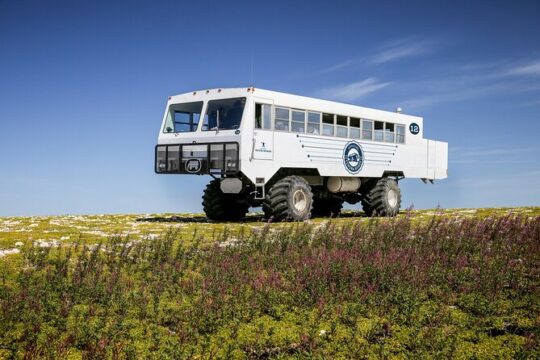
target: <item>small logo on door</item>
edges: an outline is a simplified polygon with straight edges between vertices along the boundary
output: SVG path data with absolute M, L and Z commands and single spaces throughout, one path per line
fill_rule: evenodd
M 198 159 L 191 159 L 187 161 L 185 165 L 186 171 L 190 173 L 196 173 L 200 171 L 202 166 L 201 163 L 202 162 Z
M 266 142 L 261 141 L 261 142 L 258 143 L 261 145 L 254 149 L 255 152 L 260 153 L 270 153 L 273 151 L 266 146 Z

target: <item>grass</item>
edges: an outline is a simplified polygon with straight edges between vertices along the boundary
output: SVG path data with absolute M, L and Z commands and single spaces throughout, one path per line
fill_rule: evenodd
M 254 215 L 244 223 L 210 224 L 200 215 L 149 215 L 77 216 L 0 219 L 0 250 L 19 249 L 0 258 L 0 358 L 314 358 L 540 358 L 540 208 L 464 209 L 407 212 L 394 219 L 366 219 L 349 212 L 334 220 L 316 219 L 302 224 L 266 224 Z

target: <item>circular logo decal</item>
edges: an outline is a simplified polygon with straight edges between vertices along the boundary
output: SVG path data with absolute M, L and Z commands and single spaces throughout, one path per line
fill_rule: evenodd
M 362 148 L 357 142 L 352 141 L 347 143 L 344 149 L 343 156 L 344 163 L 345 167 L 349 173 L 354 174 L 358 173 L 362 168 L 364 160 L 364 156 Z
M 198 159 L 190 159 L 186 162 L 185 167 L 187 172 L 191 173 L 195 173 L 199 172 L 202 166 L 201 165 L 201 161 Z
M 414 135 L 415 135 L 419 134 L 420 130 L 420 126 L 416 123 L 411 123 L 409 127 L 410 132 Z

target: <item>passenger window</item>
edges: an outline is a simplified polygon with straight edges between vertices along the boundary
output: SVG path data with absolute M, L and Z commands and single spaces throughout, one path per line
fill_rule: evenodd
M 334 135 L 334 116 L 333 114 L 329 114 L 323 113 L 322 117 L 323 123 L 323 135 L 327 135 L 332 136 Z
M 374 140 L 377 141 L 384 141 L 384 123 L 379 121 L 375 121 L 374 124 L 374 130 L 375 128 L 374 135 L 375 135 Z
M 362 120 L 362 139 L 367 140 L 373 140 L 373 121 L 367 120 Z
M 351 117 L 350 119 L 349 117 L 349 137 L 359 139 L 360 137 L 360 119 Z
M 263 127 L 265 129 L 271 129 L 271 112 L 272 108 L 271 105 L 265 104 L 264 104 L 262 109 Z
M 271 129 L 271 106 L 267 104 L 256 104 L 255 111 L 255 128 L 260 129 Z
M 396 125 L 396 142 L 399 143 L 405 143 L 405 126 L 403 125 Z
M 276 107 L 275 110 L 275 122 L 274 126 L 275 130 L 282 131 L 289 131 L 289 109 L 285 108 L 280 108 Z
M 256 104 L 255 107 L 255 128 L 257 129 L 261 129 L 262 127 L 262 105 L 260 104 Z
M 393 123 L 385 123 L 385 142 L 395 142 L 395 128 Z
M 305 133 L 305 113 L 304 111 L 292 110 L 291 123 L 291 131 L 297 133 Z
M 316 135 L 320 134 L 320 129 L 321 115 L 320 113 L 308 112 L 308 116 L 307 131 L 308 134 L 316 134 Z
M 336 117 L 336 135 L 339 137 L 347 137 L 348 135 L 347 122 L 347 117 L 338 115 Z

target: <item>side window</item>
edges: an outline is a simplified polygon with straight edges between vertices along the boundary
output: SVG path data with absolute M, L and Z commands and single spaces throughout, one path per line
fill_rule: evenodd
M 405 126 L 403 125 L 396 125 L 396 142 L 399 143 L 405 143 Z
M 348 136 L 347 127 L 347 117 L 345 116 L 337 115 L 336 118 L 336 136 L 341 137 L 346 137 Z
M 263 104 L 262 109 L 263 128 L 266 129 L 271 129 L 272 127 L 271 120 L 271 116 L 272 106 L 268 104 Z
M 200 118 L 203 105 L 203 102 L 194 102 L 192 103 L 172 104 L 169 108 L 165 125 L 163 131 L 167 133 L 178 132 L 193 132 L 197 130 L 198 125 Z
M 384 122 L 376 121 L 374 123 L 374 136 L 375 134 L 374 140 L 377 141 L 384 141 Z
M 323 127 L 323 133 L 321 134 L 325 135 L 334 136 L 334 116 L 333 114 L 329 114 L 323 113 L 322 117 Z
M 321 114 L 319 113 L 312 112 L 308 112 L 308 116 L 307 131 L 308 134 L 313 134 L 317 135 L 321 133 L 320 132 Z
M 280 131 L 289 131 L 289 116 L 290 110 L 286 108 L 282 108 L 276 107 L 275 110 L 275 120 L 274 129 Z
M 385 142 L 395 142 L 395 125 L 392 123 L 385 123 Z
M 358 118 L 349 117 L 349 137 L 357 139 L 361 138 L 360 137 L 360 119 Z
M 369 120 L 362 120 L 362 139 L 367 140 L 373 140 L 373 121 Z
M 291 131 L 297 133 L 305 133 L 305 113 L 304 111 L 296 110 L 292 110 L 291 117 Z
M 255 128 L 258 129 L 271 129 L 271 105 L 265 104 L 256 104 L 255 111 Z
M 262 129 L 262 105 L 260 104 L 256 104 L 255 107 L 255 128 L 258 129 Z

